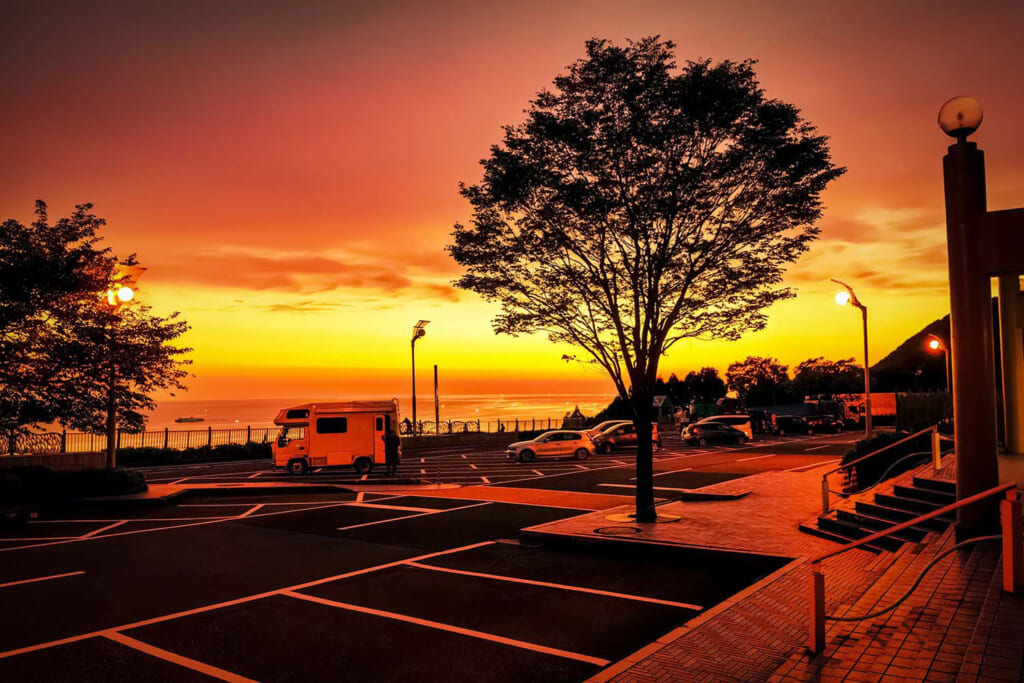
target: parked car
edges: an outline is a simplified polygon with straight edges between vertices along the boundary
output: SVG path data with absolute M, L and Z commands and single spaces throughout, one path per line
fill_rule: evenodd
M 776 420 L 777 432 L 780 435 L 793 434 L 811 434 L 811 429 L 806 417 L 793 415 L 777 415 Z
M 544 433 L 531 440 L 513 443 L 508 446 L 506 453 L 509 460 L 517 460 L 521 462 L 530 462 L 539 456 L 570 456 L 580 460 L 586 459 L 596 451 L 592 439 L 584 432 L 576 431 L 557 430 Z
M 637 437 L 634 423 L 620 423 L 612 426 L 592 438 L 597 452 L 605 454 L 617 449 L 636 446 Z M 652 422 L 652 447 L 655 452 L 662 447 L 658 424 Z
M 606 420 L 586 430 L 587 435 L 593 438 L 614 426 L 627 424 L 631 424 L 631 420 L 617 419 L 619 420 Z
M 826 414 L 810 417 L 806 421 L 810 432 L 815 433 L 840 433 L 844 428 L 844 424 L 842 420 L 835 416 Z
M 714 422 L 728 425 L 742 432 L 746 435 L 748 440 L 753 438 L 753 433 L 750 416 L 741 414 L 733 415 L 720 415 L 704 418 L 696 423 L 699 424 L 709 422 Z
M 689 425 L 684 428 L 680 435 L 683 441 L 690 445 L 705 446 L 714 443 L 723 443 L 744 444 L 748 439 L 743 432 L 728 425 L 710 421 L 704 421 Z

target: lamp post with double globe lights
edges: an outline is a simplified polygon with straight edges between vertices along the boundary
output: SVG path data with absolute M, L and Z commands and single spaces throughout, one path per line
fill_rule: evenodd
M 417 340 L 425 335 L 425 326 L 430 322 L 425 320 L 420 320 L 414 326 L 411 341 L 412 386 L 412 420 L 411 433 L 414 435 L 419 433 L 417 418 L 416 405 L 415 360 L 415 345 Z

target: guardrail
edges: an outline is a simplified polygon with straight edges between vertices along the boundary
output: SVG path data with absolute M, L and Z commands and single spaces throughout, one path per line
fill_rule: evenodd
M 1020 495 L 1015 483 L 1010 482 L 989 489 L 915 518 L 857 540 L 811 560 L 811 594 L 809 602 L 809 630 L 807 646 L 811 653 L 819 655 L 825 647 L 825 620 L 859 621 L 872 618 L 891 610 L 907 598 L 920 581 L 921 576 L 904 595 L 887 608 L 857 617 L 839 617 L 825 614 L 825 579 L 821 564 L 825 560 L 961 508 L 1004 493 L 1005 497 L 1000 503 L 1001 535 L 971 539 L 958 544 L 941 555 L 925 568 L 922 576 L 940 559 L 953 550 L 969 543 L 1001 538 L 1003 555 L 1003 589 L 1010 593 L 1016 593 L 1024 589 L 1024 550 L 1022 546 L 1022 507 Z
M 830 495 L 834 494 L 841 496 L 849 495 L 845 492 L 832 490 L 829 485 L 828 476 L 844 470 L 849 470 L 854 466 L 894 447 L 916 438 L 928 432 L 932 433 L 931 450 L 934 470 L 938 471 L 941 467 L 941 442 L 942 436 L 938 431 L 938 425 L 932 425 L 890 444 L 826 472 L 822 476 L 821 488 L 822 492 L 822 514 L 828 514 L 830 510 Z M 881 477 L 884 478 L 896 463 L 892 464 Z M 904 460 L 911 456 L 923 454 L 926 452 L 918 452 L 900 459 Z M 878 484 L 878 480 L 866 489 Z
M 182 430 L 165 429 L 117 433 L 117 448 L 153 448 L 170 450 L 272 442 L 280 428 L 250 426 L 220 429 L 208 426 L 200 429 Z M 419 421 L 414 435 L 411 421 L 403 420 L 399 425 L 402 436 L 440 436 L 470 433 L 495 433 L 545 430 L 567 428 L 578 429 L 583 427 L 583 420 L 570 421 L 560 418 L 521 418 L 482 420 L 449 420 L 436 423 L 432 421 Z M 24 455 L 54 455 L 64 453 L 86 453 L 103 451 L 106 446 L 106 434 L 65 431 L 23 434 L 16 435 L 12 449 L 9 435 L 0 435 L 0 458 L 9 454 Z

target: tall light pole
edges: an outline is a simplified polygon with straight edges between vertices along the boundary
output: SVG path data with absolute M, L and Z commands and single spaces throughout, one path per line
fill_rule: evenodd
M 858 299 L 850 286 L 834 278 L 830 280 L 842 286 L 847 290 L 836 293 L 835 299 L 837 304 L 843 306 L 850 304 L 861 310 L 863 325 L 864 362 L 865 397 L 865 437 L 870 438 L 872 431 L 871 397 L 868 343 L 867 308 Z
M 946 368 L 946 389 L 949 393 L 952 389 L 950 360 L 949 351 L 946 343 L 942 338 L 935 334 L 929 333 L 926 347 L 932 351 L 936 351 L 941 350 L 944 356 Z
M 112 319 L 108 337 L 108 371 L 106 433 L 107 439 L 105 465 L 107 469 L 113 469 L 116 465 L 117 432 L 116 369 L 117 356 L 114 341 L 114 323 Z M 138 266 L 116 264 L 112 272 L 110 286 L 107 291 L 106 302 L 112 313 L 116 315 L 123 305 L 134 299 L 138 279 L 146 269 Z
M 414 325 L 411 342 L 412 376 L 412 434 L 418 433 L 418 425 L 416 412 L 415 355 L 415 344 L 417 340 L 425 335 L 425 326 L 430 322 L 425 320 L 420 320 Z

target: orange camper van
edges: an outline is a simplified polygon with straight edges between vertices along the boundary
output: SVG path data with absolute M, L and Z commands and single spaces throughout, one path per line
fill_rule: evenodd
M 351 466 L 360 474 L 369 473 L 375 464 L 384 464 L 386 436 L 389 431 L 398 432 L 399 408 L 397 399 L 390 400 L 308 403 L 281 410 L 273 422 L 282 428 L 272 447 L 274 467 L 287 469 L 290 474 L 300 475 L 317 468 Z

